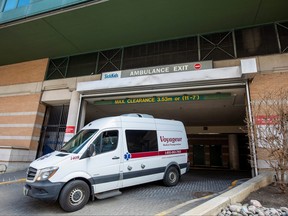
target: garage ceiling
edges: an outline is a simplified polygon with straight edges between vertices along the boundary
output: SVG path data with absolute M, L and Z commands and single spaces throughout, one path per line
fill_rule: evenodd
M 64 56 L 122 47 L 195 35 L 246 27 L 278 21 L 288 20 L 288 0 L 222 0 L 218 1 L 210 0 L 183 0 L 179 1 L 173 0 L 110 0 L 99 4 L 94 4 L 90 1 L 91 5 L 80 8 L 67 11 L 63 10 L 47 14 L 14 22 L 0 26 L 0 65 L 15 63 L 30 60 L 49 57 L 52 58 Z
M 179 92 L 174 94 L 181 95 L 204 94 L 227 93 L 231 94 L 231 97 L 221 99 L 213 100 L 190 101 L 184 102 L 173 102 L 151 103 L 112 105 L 95 105 L 94 102 L 98 100 L 102 100 L 102 98 L 91 98 L 85 99 L 88 103 L 85 116 L 85 122 L 86 124 L 96 119 L 104 117 L 115 116 L 130 113 L 139 113 L 152 115 L 156 118 L 173 119 L 182 121 L 185 126 L 240 126 L 244 125 L 245 113 L 245 88 L 240 88 L 211 90 L 188 92 Z M 168 96 L 169 94 L 161 94 L 156 96 Z M 115 98 L 112 97 L 110 100 Z

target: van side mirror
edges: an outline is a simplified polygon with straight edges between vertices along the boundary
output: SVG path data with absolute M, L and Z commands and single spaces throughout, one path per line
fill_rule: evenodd
M 93 156 L 93 155 L 95 152 L 95 146 L 96 145 L 92 144 L 88 147 L 87 152 L 87 157 L 89 157 Z
M 81 159 L 87 158 L 93 156 L 93 155 L 95 151 L 95 145 L 93 144 L 91 144 L 87 149 L 83 155 L 82 155 Z

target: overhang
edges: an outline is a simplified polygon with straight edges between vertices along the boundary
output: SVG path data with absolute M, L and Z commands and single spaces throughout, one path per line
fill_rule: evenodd
M 51 58 L 123 47 L 128 46 L 172 39 L 214 32 L 219 32 L 234 29 L 281 21 L 288 20 L 288 15 L 287 11 L 288 5 L 288 0 L 279 0 L 275 1 L 271 0 L 223 0 L 219 1 L 205 0 L 200 1 L 190 0 L 183 0 L 179 1 L 171 0 L 109 0 L 102 3 L 96 4 L 91 3 L 81 7 L 68 8 L 38 15 L 31 18 L 27 17 L 16 21 L 0 25 L 0 46 L 1 48 L 0 65 L 8 64 L 47 57 Z

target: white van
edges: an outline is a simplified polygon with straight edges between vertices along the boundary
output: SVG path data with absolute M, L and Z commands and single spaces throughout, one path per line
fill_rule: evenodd
M 31 163 L 27 173 L 26 184 L 24 188 L 24 194 L 28 196 L 43 200 L 55 201 L 59 200 L 60 206 L 66 211 L 75 211 L 81 209 L 88 201 L 90 197 L 101 199 L 121 194 L 119 189 L 125 187 L 160 180 L 162 180 L 166 186 L 173 186 L 177 184 L 181 175 L 187 172 L 189 167 L 188 158 L 188 147 L 187 138 L 184 126 L 182 122 L 171 120 L 156 119 L 149 115 L 141 114 L 128 114 L 120 116 L 103 118 L 93 121 L 80 130 L 75 136 L 62 147 L 61 151 L 56 151 L 50 154 L 45 155 Z

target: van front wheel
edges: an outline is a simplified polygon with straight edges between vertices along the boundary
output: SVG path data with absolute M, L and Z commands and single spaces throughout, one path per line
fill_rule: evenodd
M 169 186 L 168 187 L 177 185 L 179 181 L 180 176 L 179 173 L 178 169 L 175 167 L 169 167 L 164 176 L 163 182 L 165 186 Z
M 64 211 L 71 212 L 76 211 L 84 207 L 88 201 L 89 199 L 90 193 L 90 189 L 88 185 L 83 181 L 80 180 L 70 181 L 67 185 L 66 184 L 62 191 L 59 198 L 59 203 L 61 207 Z

